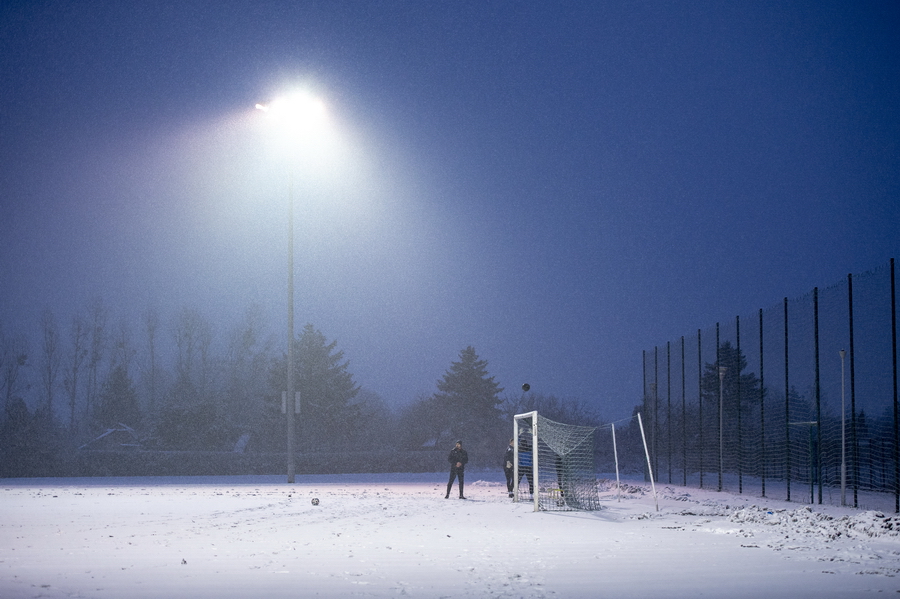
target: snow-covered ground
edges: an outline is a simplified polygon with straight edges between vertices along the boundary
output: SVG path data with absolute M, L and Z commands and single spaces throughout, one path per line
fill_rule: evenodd
M 625 597 L 836 597 L 847 598 L 900 592 L 900 520 L 894 514 L 835 507 L 803 505 L 660 484 L 658 513 L 649 486 L 630 481 L 617 501 L 614 483 L 601 482 L 603 510 L 589 513 L 534 512 L 530 503 L 511 503 L 500 473 L 468 472 L 467 500 L 444 499 L 445 474 L 298 476 L 296 485 L 286 485 L 284 477 L 223 477 L 0 480 L 0 597 L 166 597 L 234 598 L 243 597 Z

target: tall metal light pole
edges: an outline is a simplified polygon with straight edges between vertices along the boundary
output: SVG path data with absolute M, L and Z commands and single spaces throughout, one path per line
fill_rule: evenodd
M 845 431 L 845 374 L 844 363 L 846 351 L 842 349 L 839 352 L 841 360 L 841 399 L 842 397 L 841 421 L 841 505 L 846 506 L 846 454 Z
M 295 411 L 298 406 L 294 386 L 294 226 L 293 169 L 290 169 L 290 177 L 288 193 L 288 278 L 287 305 L 287 351 L 285 407 L 287 432 L 287 482 L 291 484 L 295 482 Z M 271 114 L 278 120 L 279 124 L 291 134 L 302 136 L 312 132 L 323 120 L 324 107 L 322 102 L 304 93 L 298 93 L 277 100 L 270 104 L 256 104 L 256 108 Z
M 295 430 L 294 414 L 296 406 L 296 400 L 294 396 L 294 357 L 293 353 L 294 341 L 294 266 L 293 262 L 294 252 L 293 176 L 289 182 L 288 201 L 288 288 L 287 319 L 288 347 L 287 352 L 286 397 L 285 406 L 287 430 L 287 483 L 291 484 L 295 483 L 295 459 L 294 452 Z

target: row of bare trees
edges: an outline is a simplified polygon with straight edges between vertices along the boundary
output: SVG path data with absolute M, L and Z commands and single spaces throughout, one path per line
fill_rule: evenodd
M 126 427 L 138 432 L 144 447 L 218 449 L 234 443 L 233 437 L 250 431 L 264 437 L 264 421 L 280 410 L 280 390 L 273 374 L 284 359 L 276 350 L 259 309 L 249 308 L 239 324 L 221 334 L 199 310 L 184 307 L 166 322 L 156 310 L 148 310 L 141 317 L 137 332 L 126 319 L 114 319 L 108 306 L 97 300 L 62 324 L 50 310 L 42 312 L 37 334 L 13 331 L 0 322 L 0 390 L 5 438 L 10 438 L 10 429 L 27 429 L 37 422 L 71 445 L 82 446 L 112 427 Z M 333 351 L 336 344 L 327 344 L 323 335 L 309 326 L 297 342 L 309 344 L 309 338 Z M 345 404 L 353 399 L 357 388 L 351 383 L 352 394 L 341 399 Z
M 53 312 L 47 309 L 41 315 L 36 342 L 23 331 L 9 331 L 0 322 L 0 383 L 2 390 L 4 413 L 24 409 L 35 412 L 55 425 L 63 426 L 70 432 L 84 432 L 89 428 L 103 393 L 103 387 L 117 368 L 132 376 L 133 357 L 137 352 L 132 343 L 130 330 L 122 320 L 115 328 L 109 325 L 109 310 L 98 300 L 87 309 L 74 315 L 67 326 L 61 326 Z M 148 318 L 159 319 L 152 313 Z

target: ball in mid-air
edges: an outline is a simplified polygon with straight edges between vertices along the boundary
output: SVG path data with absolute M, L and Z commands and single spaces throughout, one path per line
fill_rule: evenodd
M 522 388 L 523 392 L 527 392 L 530 390 L 530 386 L 528 383 L 524 383 L 522 386 Z
M 311 502 L 313 506 L 319 505 L 319 499 L 317 498 L 313 498 Z

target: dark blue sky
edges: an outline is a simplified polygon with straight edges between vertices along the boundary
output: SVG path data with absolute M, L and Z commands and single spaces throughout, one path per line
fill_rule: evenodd
M 199 307 L 223 334 L 250 304 L 261 305 L 276 335 L 284 326 L 287 169 L 275 156 L 254 106 L 298 84 L 317 91 L 342 134 L 339 155 L 318 156 L 312 169 L 295 169 L 297 321 L 312 323 L 345 352 L 357 382 L 396 403 L 429 393 L 463 347 L 473 345 L 503 388 L 513 392 L 526 380 L 538 392 L 590 401 L 608 418 L 624 417 L 641 397 L 641 350 L 831 283 L 900 256 L 900 6 L 895 2 L 451 2 L 187 2 L 164 3 L 71 2 L 4 2 L 0 7 L 0 316 L 5 330 L 37 330 L 40 312 L 50 307 L 62 324 L 97 295 L 139 332 L 139 315 L 152 304 L 166 317 L 182 306 Z

